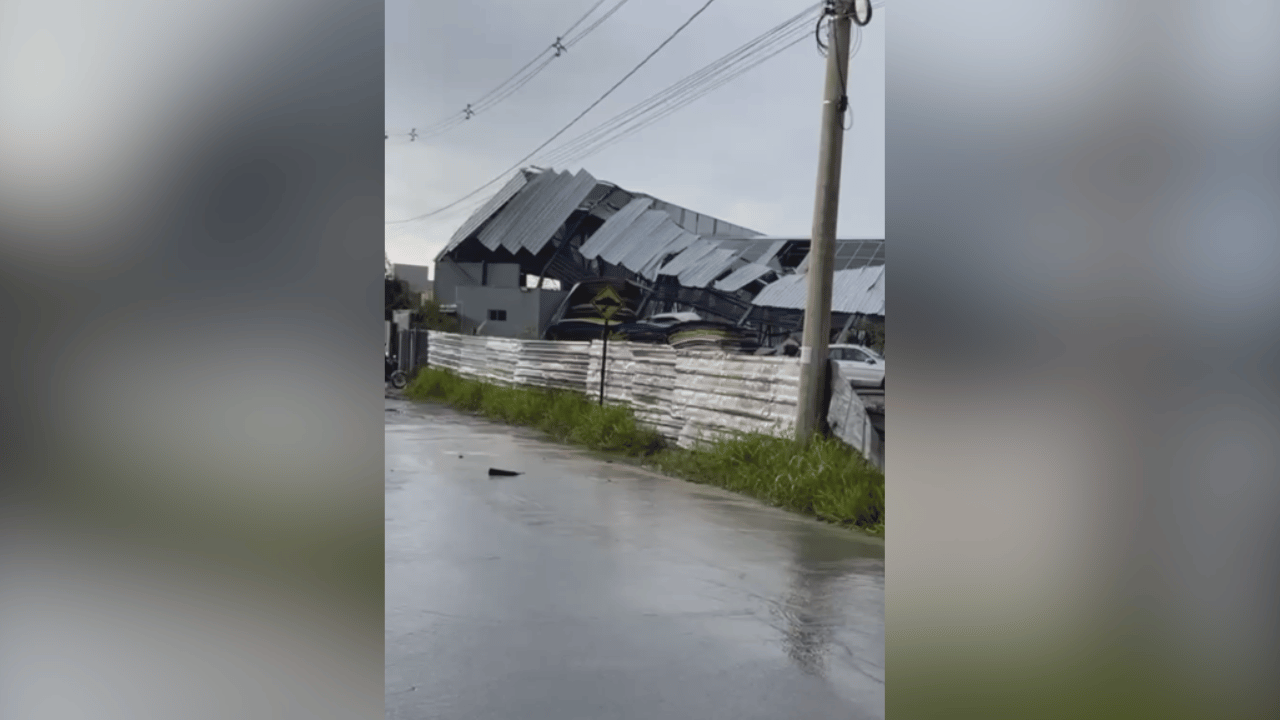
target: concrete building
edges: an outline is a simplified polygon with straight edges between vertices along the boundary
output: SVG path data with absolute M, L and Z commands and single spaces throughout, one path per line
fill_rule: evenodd
M 458 262 L 445 255 L 436 263 L 437 300 L 457 314 L 464 333 L 479 331 L 488 336 L 534 339 L 541 338 L 551 316 L 568 295 L 567 291 L 551 290 L 525 287 L 525 274 L 518 263 Z
M 412 292 L 430 297 L 432 291 L 431 270 L 430 266 L 423 266 L 397 263 L 392 266 L 394 277 L 405 282 Z

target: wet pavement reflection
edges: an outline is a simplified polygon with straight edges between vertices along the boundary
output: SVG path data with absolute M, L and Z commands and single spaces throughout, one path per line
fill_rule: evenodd
M 442 407 L 386 399 L 386 717 L 395 719 L 446 718 L 592 719 L 617 718 L 884 718 L 883 544 L 712 488 L 674 480 L 541 441 L 533 432 L 485 422 Z M 516 477 L 489 477 L 489 467 L 520 471 Z

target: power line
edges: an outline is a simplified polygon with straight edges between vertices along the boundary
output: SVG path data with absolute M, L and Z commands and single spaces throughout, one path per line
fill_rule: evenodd
M 554 165 L 575 162 L 602 150 L 701 98 L 804 39 L 808 18 L 822 6 L 818 3 L 678 82 L 546 154 L 538 157 L 540 163 Z
M 650 116 L 635 121 L 627 128 L 560 158 L 557 162 L 565 165 L 578 162 L 599 152 L 633 135 L 725 85 L 752 69 L 759 64 L 803 41 L 808 32 L 802 32 L 799 36 L 759 59 L 727 76 L 718 79 L 696 93 L 680 99 Z
M 628 1 L 626 0 L 621 0 L 579 35 L 575 36 L 568 41 L 567 46 L 571 48 L 592 32 L 610 17 Z
M 817 8 L 814 6 L 692 74 L 563 145 L 546 157 L 557 156 L 567 148 L 580 145 L 603 136 L 612 130 L 635 118 L 659 109 L 665 105 L 691 93 L 695 93 L 721 75 L 757 54 L 770 43 L 785 35 L 789 26 L 793 29 L 797 22 Z
M 557 139 L 572 127 L 583 117 L 607 98 L 671 42 L 716 0 L 708 0 L 656 48 L 651 52 L 637 65 L 571 121 L 536 148 L 509 168 L 488 182 L 459 199 L 434 211 L 407 220 L 393 221 L 387 224 L 399 224 L 427 218 L 438 214 L 461 203 L 503 179 L 511 172 L 517 170 L 527 161 Z
M 563 33 L 561 37 L 567 36 L 602 4 L 606 0 L 597 0 L 597 2 L 581 17 Z M 560 41 L 560 38 L 557 38 L 557 45 Z M 623 3 L 619 3 L 620 6 Z
M 619 0 L 600 17 L 579 33 L 570 37 L 574 30 L 596 12 L 606 0 L 596 0 L 589 10 L 576 21 L 549 46 L 501 83 L 460 110 L 424 128 L 414 128 L 411 134 L 411 141 L 417 137 L 434 138 L 447 133 L 474 117 L 493 108 L 518 91 L 539 74 L 555 59 L 582 40 L 626 4 L 630 0 Z M 387 140 L 391 133 L 384 133 Z
M 541 164 L 568 165 L 586 158 L 634 134 L 712 92 L 774 56 L 803 41 L 808 32 L 803 29 L 804 17 L 820 6 L 816 5 L 774 30 L 790 25 L 790 31 L 783 35 L 769 48 L 765 48 L 729 71 L 716 67 L 724 58 L 656 96 L 539 158 Z M 718 73 L 718 77 L 694 82 L 683 94 L 670 92 L 691 80 L 707 75 L 708 70 Z M 856 43 L 849 56 L 856 55 L 862 39 L 860 28 L 855 25 L 853 29 Z M 666 104 L 650 102 L 670 94 L 674 99 Z

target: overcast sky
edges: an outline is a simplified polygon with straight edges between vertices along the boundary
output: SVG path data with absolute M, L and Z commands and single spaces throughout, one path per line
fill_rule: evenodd
M 544 142 L 618 81 L 703 4 L 703 0 L 667 2 L 632 0 L 509 99 L 443 136 L 411 142 L 403 134 L 434 124 L 491 90 L 548 46 L 592 6 L 595 0 L 386 0 L 386 124 L 386 220 L 400 220 L 436 210 L 484 184 Z M 811 228 L 825 59 L 819 54 L 811 37 L 690 105 L 586 159 L 558 170 L 586 170 L 597 178 L 772 235 L 807 236 Z M 559 139 L 567 140 L 670 85 L 802 11 L 815 0 L 717 0 L 627 82 Z M 850 64 L 849 91 L 855 121 L 845 140 L 838 233 L 839 237 L 884 237 L 884 80 L 886 8 L 879 8 L 863 34 L 861 48 Z M 469 213 L 464 210 L 497 191 L 495 185 L 453 211 L 420 222 L 387 226 L 386 248 L 392 262 L 427 265 Z M 616 2 L 606 0 L 597 16 Z

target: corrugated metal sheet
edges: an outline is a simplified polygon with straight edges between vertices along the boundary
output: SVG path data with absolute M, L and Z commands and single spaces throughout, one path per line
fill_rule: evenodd
M 885 266 L 881 265 L 833 272 L 833 289 L 832 312 L 885 315 L 885 301 L 884 282 Z M 763 307 L 803 310 L 807 300 L 807 273 L 786 276 L 766 286 L 753 300 L 753 304 Z
M 720 219 L 693 211 L 660 199 L 654 198 L 654 208 L 665 212 L 680 226 L 690 232 L 707 237 L 756 237 L 761 235 L 757 231 L 730 223 Z
M 552 171 L 545 171 L 533 178 L 481 232 L 477 237 L 486 248 L 493 250 L 503 245 L 503 240 L 517 224 L 519 220 L 528 216 L 537 211 L 539 206 L 534 203 L 549 194 L 543 192 L 550 187 L 555 187 L 566 182 L 566 174 Z
M 676 351 L 669 346 L 622 342 L 610 342 L 605 381 L 606 402 L 624 404 L 632 409 L 638 421 L 657 430 L 671 441 L 676 440 L 684 423 L 682 419 L 672 414 L 672 400 L 675 384 Z M 600 385 L 601 348 L 599 341 L 593 341 L 585 389 L 590 396 L 597 397 Z
M 681 353 L 677 357 L 673 413 L 685 421 L 676 442 L 683 447 L 691 447 L 701 442 L 750 433 L 756 433 L 781 437 L 793 433 L 799 385 L 799 359 Z
M 601 252 L 599 256 L 602 260 L 616 265 L 625 256 L 639 244 L 643 242 L 665 223 L 671 223 L 669 216 L 659 211 L 646 211 Z
M 782 247 L 775 241 L 751 239 L 746 241 L 735 239 L 736 240 L 721 242 L 722 247 L 732 247 L 738 250 L 740 258 L 748 262 L 760 262 L 767 261 L 767 256 L 771 256 L 770 251 L 775 245 Z M 772 251 L 776 253 L 776 249 Z
M 587 365 L 592 356 L 590 343 L 582 342 L 521 341 L 522 349 L 517 358 L 514 373 L 515 384 L 570 390 L 580 390 L 586 381 Z
M 740 251 L 733 248 L 719 248 L 694 262 L 691 266 L 680 273 L 677 279 L 682 286 L 693 288 L 704 288 L 708 286 L 718 277 L 729 270 L 738 257 Z
M 714 251 L 717 247 L 715 243 L 699 238 L 658 270 L 660 275 L 666 275 L 677 276 L 696 261 Z
M 864 267 L 854 270 L 842 270 L 834 273 L 837 279 L 834 284 L 832 306 L 834 312 L 885 315 L 885 287 L 884 282 L 885 266 Z
M 437 262 L 447 253 L 453 250 L 499 210 L 518 193 L 530 183 L 524 172 L 520 172 L 505 185 L 464 222 L 453 235 L 447 245 L 436 257 Z
M 535 341 L 434 332 L 430 333 L 428 361 L 430 366 L 448 369 L 460 375 L 504 385 L 528 385 L 581 391 L 586 385 L 586 375 L 590 349 L 590 343 Z
M 648 280 L 655 280 L 660 267 L 666 262 L 667 258 L 684 251 L 695 242 L 699 240 L 699 236 L 684 230 L 680 235 L 667 246 L 652 256 L 638 272 Z
M 749 433 L 785 435 L 792 431 L 798 394 L 799 362 L 791 358 L 762 358 L 701 352 L 676 351 L 668 346 L 610 342 L 605 387 L 606 401 L 631 406 L 638 420 L 683 447 L 720 438 Z M 591 358 L 585 391 L 593 397 L 599 392 L 600 343 L 595 341 L 589 354 Z
M 648 198 L 637 198 L 629 203 L 622 209 L 607 219 L 591 236 L 581 247 L 580 254 L 587 259 L 594 259 L 615 241 L 649 208 L 653 201 Z
M 671 244 L 684 235 L 685 231 L 667 216 L 655 230 L 643 238 L 639 238 L 633 243 L 634 247 L 616 263 L 638 273 L 646 267 L 655 256 L 662 255 Z
M 788 244 L 789 240 L 774 240 L 769 245 L 764 254 L 756 258 L 750 258 L 753 263 L 766 265 L 777 256 L 780 251 Z
M 513 253 L 523 249 L 535 254 L 540 251 L 596 186 L 596 181 L 587 171 L 580 171 L 576 176 L 567 172 L 559 173 L 548 171 L 534 179 L 524 191 L 518 194 L 478 236 L 481 243 L 490 250 L 495 250 L 500 246 Z
M 715 289 L 727 292 L 733 292 L 738 290 L 773 271 L 769 266 L 755 263 L 750 263 L 739 268 L 722 280 L 718 281 L 715 285 Z
M 830 362 L 832 376 L 832 395 L 827 415 L 828 423 L 834 435 L 861 453 L 864 458 L 883 472 L 884 468 L 884 441 L 871 422 L 864 404 L 856 392 L 851 388 L 849 380 L 840 371 L 837 363 Z
M 680 284 L 692 288 L 705 288 L 726 272 L 742 270 L 738 265 L 767 265 L 787 243 L 787 240 L 728 238 L 701 238 L 658 270 L 658 274 L 676 276 Z
M 883 239 L 837 239 L 832 269 L 836 271 L 861 268 L 871 265 L 881 265 L 885 263 L 885 244 Z M 796 268 L 796 272 L 802 273 L 807 270 L 810 258 L 807 254 Z
M 583 206 L 587 198 L 598 185 L 597 180 L 584 170 L 573 176 L 573 182 L 537 215 L 534 220 L 535 226 L 530 228 L 524 235 L 518 247 L 536 254 L 553 238 L 555 234 L 570 218 L 574 212 Z M 515 247 L 508 243 L 509 248 L 515 251 Z

